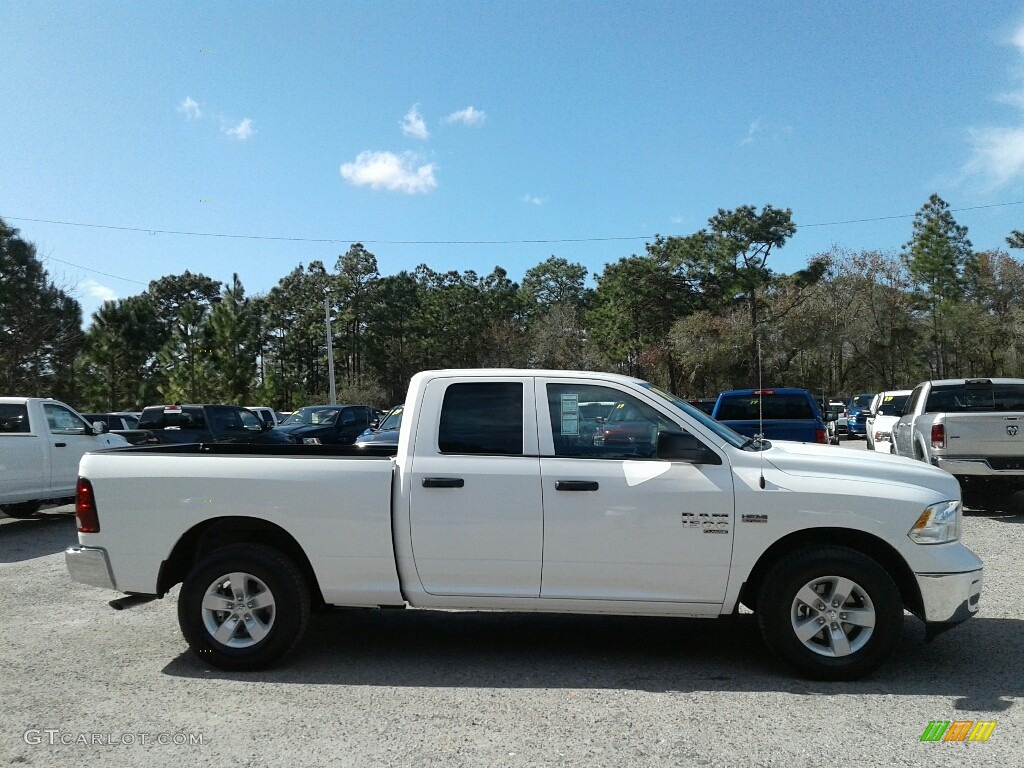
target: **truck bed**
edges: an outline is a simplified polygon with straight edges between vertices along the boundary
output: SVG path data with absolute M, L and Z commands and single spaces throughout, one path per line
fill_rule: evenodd
M 160 573 L 180 540 L 209 535 L 221 522 L 250 520 L 279 541 L 292 540 L 308 557 L 324 600 L 331 605 L 376 605 L 402 602 L 393 548 L 391 510 L 394 463 L 385 450 L 374 453 L 343 446 L 235 444 L 216 443 L 144 446 L 85 455 L 80 473 L 92 483 L 101 530 L 82 535 L 83 542 L 117 554 L 112 561 L 113 578 L 119 591 L 147 594 L 161 594 Z

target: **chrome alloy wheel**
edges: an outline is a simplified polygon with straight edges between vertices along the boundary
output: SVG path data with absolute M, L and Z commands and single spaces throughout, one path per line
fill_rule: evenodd
M 838 658 L 850 655 L 863 648 L 873 634 L 876 620 L 875 608 L 867 592 L 855 582 L 845 577 L 833 576 L 824 576 L 808 582 L 797 592 L 791 607 L 791 622 L 794 633 L 807 649 L 822 656 Z
M 250 648 L 265 638 L 273 626 L 277 612 L 273 594 L 262 580 L 250 574 L 242 572 L 231 572 L 216 579 L 208 586 L 202 601 L 202 617 L 203 623 L 211 638 L 226 647 L 239 649 Z

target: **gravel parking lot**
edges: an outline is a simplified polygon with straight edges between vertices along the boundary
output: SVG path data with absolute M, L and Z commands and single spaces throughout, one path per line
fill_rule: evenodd
M 63 549 L 76 541 L 73 518 L 62 508 L 37 520 L 0 519 L 0 612 L 5 640 L 0 651 L 0 698 L 4 703 L 0 756 L 4 764 L 42 766 L 121 765 L 342 766 L 776 766 L 1019 765 L 1024 728 L 1018 707 L 1024 694 L 1024 617 L 1019 560 L 1024 552 L 1024 516 L 999 512 L 967 513 L 962 537 L 986 562 L 986 582 L 979 617 L 925 645 L 921 622 L 908 618 L 901 648 L 894 659 L 868 680 L 843 685 L 796 680 L 769 655 L 749 614 L 715 621 L 407 611 L 334 611 L 315 615 L 305 640 L 283 667 L 260 673 L 227 673 L 207 668 L 188 652 L 176 624 L 176 592 L 164 599 L 117 612 L 106 604 L 119 594 L 72 583 L 64 568 Z M 921 743 L 920 737 L 930 720 L 998 720 L 987 743 Z

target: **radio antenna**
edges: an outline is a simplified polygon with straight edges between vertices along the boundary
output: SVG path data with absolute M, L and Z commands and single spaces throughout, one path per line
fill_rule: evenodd
M 758 442 L 759 450 L 759 488 L 764 489 L 766 485 L 763 470 L 764 433 L 763 422 L 763 399 L 764 395 L 762 377 L 762 366 L 761 343 L 759 338 L 757 344 L 758 384 L 759 395 L 758 400 L 759 420 L 759 438 Z

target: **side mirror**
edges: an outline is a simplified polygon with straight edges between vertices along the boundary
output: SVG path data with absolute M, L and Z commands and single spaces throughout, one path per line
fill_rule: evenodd
M 721 458 L 690 433 L 663 431 L 658 434 L 657 447 L 657 458 L 667 460 L 683 461 L 694 464 L 721 464 Z
M 105 422 L 100 421 L 96 421 L 92 423 L 92 433 L 95 435 L 99 435 L 109 432 L 108 427 Z
M 823 419 L 826 423 L 838 421 L 838 415 L 833 412 L 825 412 Z

